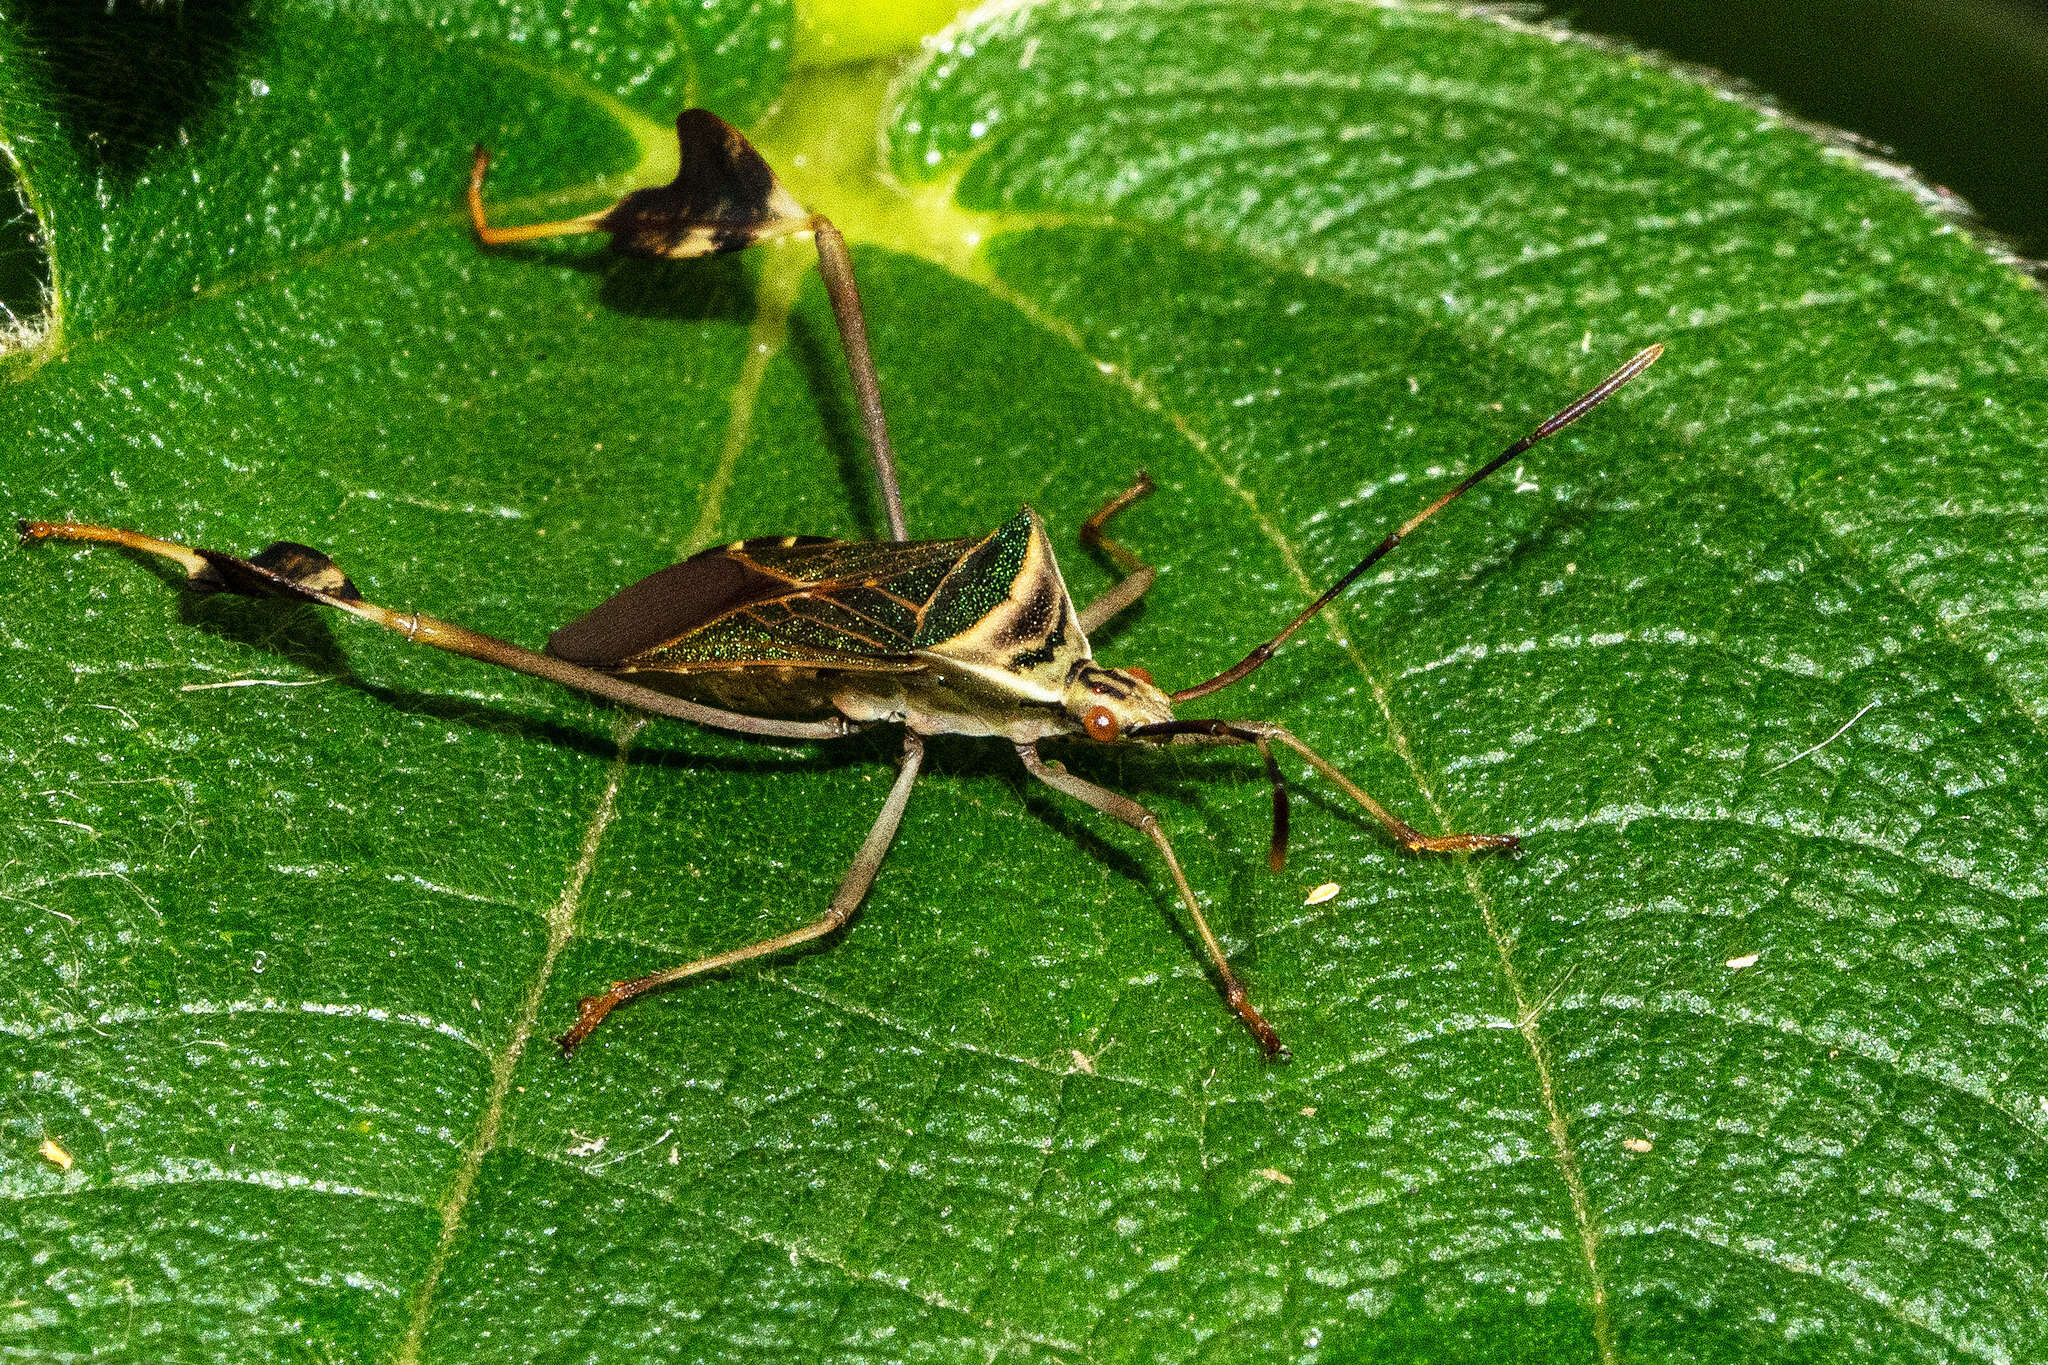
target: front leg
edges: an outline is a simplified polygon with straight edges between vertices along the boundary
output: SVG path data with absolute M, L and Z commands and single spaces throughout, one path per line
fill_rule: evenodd
M 1514 852 L 1520 848 L 1519 836 L 1457 833 L 1441 835 L 1425 835 L 1380 804 L 1333 764 L 1315 752 L 1285 728 L 1268 722 L 1230 721 L 1228 727 L 1247 736 L 1260 737 L 1283 744 L 1301 755 L 1308 763 L 1370 813 L 1407 851 L 1439 853 L 1468 852 Z
M 1148 835 L 1164 859 L 1181 898 L 1218 973 L 1227 1003 L 1259 1042 L 1269 1060 L 1288 1060 L 1291 1055 L 1276 1032 L 1250 1003 L 1247 992 L 1234 973 L 1219 941 L 1213 934 L 1157 816 L 1136 801 L 1067 772 L 1062 765 L 1044 763 L 1034 744 L 1019 744 L 1016 749 L 1027 771 L 1036 779 Z
M 1155 582 L 1156 570 L 1139 559 L 1135 553 L 1102 533 L 1107 522 L 1157 488 L 1142 469 L 1133 484 L 1096 512 L 1080 529 L 1079 538 L 1086 547 L 1103 550 L 1126 576 L 1080 612 L 1078 619 L 1084 634 L 1090 633 L 1138 601 Z

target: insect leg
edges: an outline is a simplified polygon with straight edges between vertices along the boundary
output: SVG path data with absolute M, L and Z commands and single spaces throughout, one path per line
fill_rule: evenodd
M 1380 822 L 1404 848 L 1412 852 L 1456 852 L 1513 851 L 1519 848 L 1519 838 L 1513 835 L 1469 834 L 1426 835 L 1415 829 L 1376 801 L 1338 768 L 1312 750 L 1285 728 L 1267 722 L 1231 721 L 1232 729 L 1266 737 L 1293 749 L 1321 774 L 1336 785 Z
M 859 727 L 838 719 L 811 722 L 767 719 L 698 704 L 530 650 L 418 612 L 402 613 L 365 601 L 335 562 L 321 552 L 290 542 L 277 542 L 249 560 L 122 530 L 76 523 L 38 523 L 23 521 L 17 524 L 24 543 L 47 539 L 109 543 L 170 559 L 186 569 L 194 587 L 254 597 L 279 597 L 328 606 L 404 635 L 408 640 L 540 678 L 656 714 L 738 732 L 783 738 L 818 739 L 843 737 Z
M 880 484 L 892 540 L 900 542 L 909 539 L 879 385 L 864 319 L 864 312 L 845 238 L 823 215 L 814 215 L 809 220 L 823 278 L 841 337 L 863 427 Z
M 604 994 L 580 1000 L 577 1022 L 557 1041 L 565 1057 L 570 1055 L 618 1004 L 686 978 L 722 969 L 819 939 L 844 926 L 853 917 L 871 886 L 896 833 L 923 760 L 924 744 L 916 733 L 905 730 L 904 757 L 895 782 L 875 822 L 833 896 L 824 916 L 810 925 L 745 946 L 630 981 L 613 984 Z
M 1078 619 L 1084 634 L 1092 632 L 1139 600 L 1156 580 L 1156 570 L 1142 562 L 1135 553 L 1103 533 L 1104 526 L 1113 518 L 1139 500 L 1156 490 L 1156 486 L 1142 469 L 1135 482 L 1094 514 L 1080 529 L 1079 538 L 1085 546 L 1104 551 L 1127 576 L 1079 612 Z
M 473 229 L 485 246 L 589 232 L 610 232 L 614 249 L 631 256 L 685 258 L 742 250 L 759 242 L 810 231 L 846 356 L 863 430 L 876 468 L 892 541 L 908 540 L 907 527 L 862 306 L 844 237 L 824 216 L 808 214 L 786 190 L 757 151 L 738 130 L 708 111 L 690 108 L 677 117 L 679 169 L 672 184 L 633 191 L 609 209 L 551 223 L 494 227 L 488 224 L 481 194 L 490 159 L 481 145 L 475 150 L 467 198 Z
M 1213 934 L 1157 816 L 1136 801 L 1067 772 L 1063 765 L 1044 762 L 1033 744 L 1020 744 L 1017 751 L 1027 771 L 1036 779 L 1146 834 L 1159 850 L 1176 885 L 1179 894 L 1218 973 L 1227 1003 L 1260 1043 L 1268 1059 L 1283 1060 L 1291 1056 L 1274 1029 L 1251 1004 L 1246 991 L 1231 968 L 1219 941 Z
M 601 231 L 605 212 L 594 212 L 571 219 L 543 223 L 493 227 L 488 222 L 482 198 L 482 189 L 490 163 L 490 155 L 482 145 L 474 149 L 472 167 L 466 198 L 474 232 L 481 243 L 489 247 L 560 236 Z

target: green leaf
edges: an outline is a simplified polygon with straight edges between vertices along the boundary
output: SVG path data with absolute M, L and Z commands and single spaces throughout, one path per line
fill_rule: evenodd
M 791 928 L 820 911 L 889 785 L 892 738 L 784 747 L 659 725 L 299 608 L 195 598 L 121 553 L 50 545 L 1 557 L 0 782 L 17 822 L 0 878 L 14 945 L 0 963 L 11 1102 L 0 1119 L 0 1343 L 21 1359 L 1543 1359 L 2041 1359 L 2048 1202 L 2041 972 L 2048 312 L 2029 283 L 1901 175 L 1658 63 L 1484 15 L 1314 2 L 1057 4 L 992 12 L 941 38 L 878 111 L 875 71 L 789 76 L 791 16 L 776 5 L 459 7 L 449 16 L 370 4 L 70 8 L 10 1 L 0 66 L 0 136 L 48 241 L 52 304 L 42 339 L 0 371 L 4 505 L 246 551 L 283 536 L 331 551 L 368 595 L 526 642 L 688 549 L 747 533 L 873 534 L 878 522 L 829 318 L 800 242 L 748 261 L 620 263 L 593 246 L 479 252 L 456 207 L 472 142 L 499 152 L 489 196 L 506 222 L 579 212 L 664 173 L 666 121 L 691 98 L 750 121 L 797 193 L 853 228 L 915 534 L 985 531 L 1029 500 L 1059 532 L 1078 597 L 1111 576 L 1064 537 L 1142 465 L 1163 487 L 1118 524 L 1162 581 L 1098 646 L 1181 686 L 1233 662 L 1388 529 L 1648 340 L 1671 349 L 1643 381 L 1439 518 L 1257 677 L 1199 707 L 1284 721 L 1420 826 L 1522 833 L 1519 861 L 1410 859 L 1322 781 L 1299 780 L 1293 863 L 1264 871 L 1265 785 L 1245 755 L 1070 751 L 1071 766 L 1156 807 L 1294 1065 L 1272 1068 L 1220 1003 L 1146 839 L 1035 789 L 1000 744 L 941 740 L 863 917 L 836 943 L 623 1009 L 567 1066 L 543 1043 L 600 984 Z M 879 121 L 892 184 L 863 177 Z

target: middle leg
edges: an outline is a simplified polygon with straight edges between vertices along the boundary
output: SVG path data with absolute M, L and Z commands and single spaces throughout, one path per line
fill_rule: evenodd
M 565 1057 L 570 1055 L 617 1005 L 647 992 L 698 974 L 719 970 L 822 938 L 846 924 L 854 915 L 871 886 L 897 830 L 925 753 L 922 738 L 906 729 L 904 758 L 895 782 L 878 817 L 821 918 L 798 929 L 633 980 L 613 984 L 604 994 L 580 1000 L 578 1021 L 557 1041 Z
M 1140 471 L 1136 481 L 1095 513 L 1080 529 L 1079 538 L 1086 547 L 1103 550 L 1126 576 L 1081 611 L 1078 619 L 1084 634 L 1092 632 L 1138 601 L 1155 582 L 1156 570 L 1139 559 L 1136 553 L 1102 533 L 1106 523 L 1157 488 L 1145 472 Z

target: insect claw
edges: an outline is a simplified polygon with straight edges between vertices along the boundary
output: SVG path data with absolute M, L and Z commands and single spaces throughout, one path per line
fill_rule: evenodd
M 1230 975 L 1225 967 L 1226 979 L 1225 995 L 1226 1003 L 1252 1033 L 1269 1061 L 1283 1061 L 1291 1059 L 1291 1054 L 1272 1027 L 1251 1003 L 1243 985 Z
M 578 1001 L 578 1019 L 570 1029 L 555 1040 L 565 1060 L 569 1059 L 588 1036 L 604 1019 L 618 999 L 616 984 L 612 991 L 600 996 L 586 997 Z

